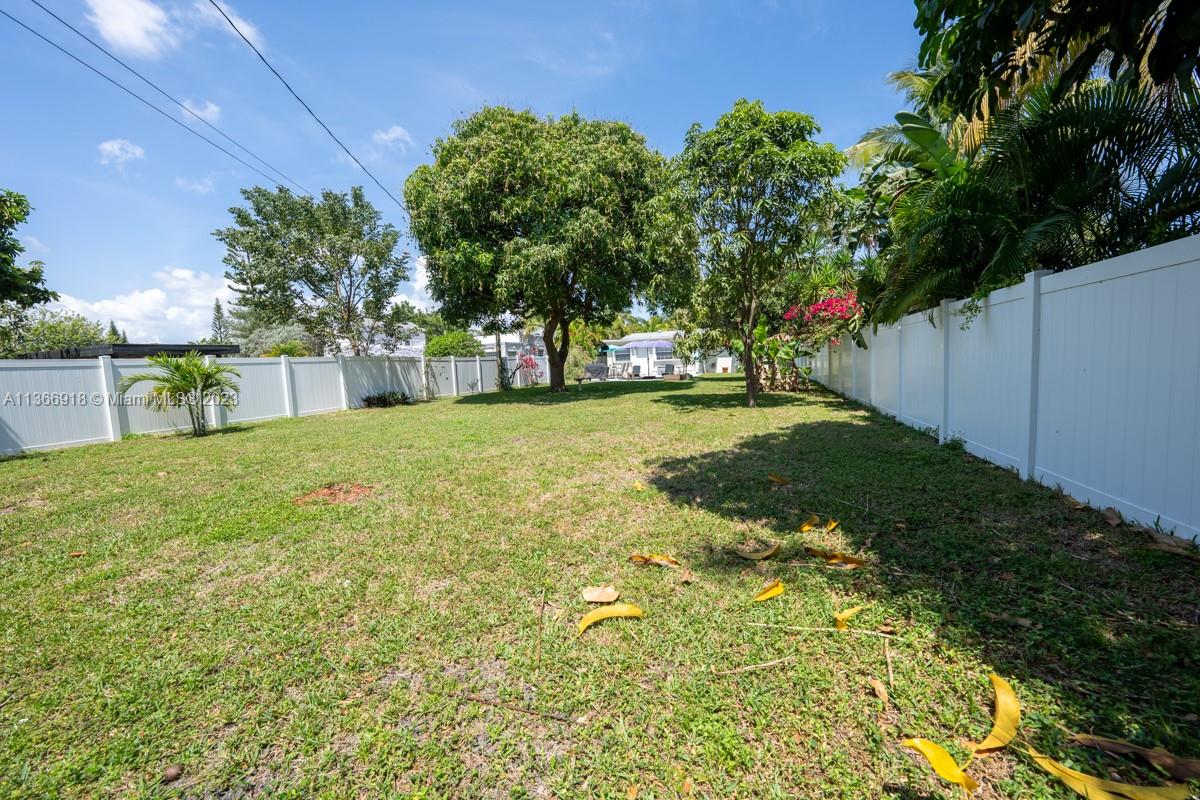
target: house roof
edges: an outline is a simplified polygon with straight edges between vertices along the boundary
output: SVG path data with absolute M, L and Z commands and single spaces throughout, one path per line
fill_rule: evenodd
M 603 340 L 606 344 L 615 345 L 626 345 L 635 343 L 641 341 L 657 341 L 664 340 L 668 341 L 676 338 L 680 335 L 680 331 L 676 330 L 661 330 L 657 331 L 628 334 L 618 339 L 607 339 Z

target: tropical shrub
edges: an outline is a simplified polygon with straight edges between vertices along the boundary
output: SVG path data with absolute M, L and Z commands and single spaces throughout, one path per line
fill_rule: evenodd
M 304 343 L 298 340 L 290 340 L 273 345 L 266 351 L 262 355 L 266 357 L 278 357 L 282 356 L 295 357 L 306 357 L 312 355 Z
M 476 338 L 466 331 L 454 330 L 432 337 L 426 340 L 424 353 L 429 358 L 462 357 L 471 357 L 482 356 L 485 352 L 483 346 Z
M 411 403 L 411 399 L 405 392 L 391 391 L 387 391 L 364 396 L 361 401 L 364 407 L 371 408 L 384 408 Z
M 148 406 L 156 411 L 165 412 L 173 408 L 183 408 L 187 411 L 194 436 L 203 436 L 207 433 L 206 406 L 215 404 L 230 410 L 236 406 L 238 385 L 232 378 L 241 374 L 238 370 L 215 360 L 209 362 L 195 350 L 180 356 L 159 354 L 148 357 L 147 361 L 160 371 L 131 374 L 121 379 L 119 389 L 123 393 L 142 381 L 153 382 L 153 388 L 146 395 Z

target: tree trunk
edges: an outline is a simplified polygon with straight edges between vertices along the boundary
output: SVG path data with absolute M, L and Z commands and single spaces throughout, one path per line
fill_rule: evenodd
M 569 324 L 568 320 L 551 317 L 546 324 L 543 334 L 549 368 L 549 386 L 551 392 L 565 392 L 565 362 L 569 346 Z M 561 342 L 556 346 L 554 339 L 554 333 L 561 327 Z
M 752 408 L 756 407 L 759 388 L 758 383 L 758 365 L 753 353 L 753 334 L 749 336 L 744 336 L 742 341 L 743 347 L 743 369 L 745 374 L 747 407 Z
M 504 379 L 505 372 L 504 355 L 502 350 L 501 335 L 498 328 L 494 333 L 495 356 L 497 372 L 496 375 L 496 381 L 497 389 L 505 389 L 510 388 Z

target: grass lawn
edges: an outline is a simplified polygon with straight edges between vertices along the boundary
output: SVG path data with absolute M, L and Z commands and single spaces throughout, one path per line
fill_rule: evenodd
M 1094 732 L 1200 756 L 1200 569 L 1194 561 L 1145 548 L 1145 535 L 1068 506 L 1062 497 L 824 392 L 765 398 L 763 409 L 743 409 L 738 381 L 716 378 L 687 383 L 595 384 L 556 398 L 537 389 L 267 423 L 194 439 L 145 438 L 0 461 L 0 797 L 627 797 L 635 784 L 641 797 L 954 797 L 899 741 L 915 734 L 941 743 L 959 758 L 990 729 L 992 670 L 1011 681 L 1024 706 L 1023 734 L 1039 749 L 1084 770 L 1154 781 L 1139 765 L 1067 746 L 1069 732 Z M 1016 752 L 975 762 L 981 797 L 1074 797 Z M 864 629 L 894 628 L 891 703 L 884 708 L 866 681 L 888 681 L 882 638 L 870 635 L 790 632 L 749 622 L 828 627 L 835 609 L 866 605 L 851 624 Z M 574 640 L 583 586 L 612 582 L 646 617 L 602 622 Z M 331 482 L 364 484 L 373 491 L 351 503 L 293 501 Z M 868 559 L 860 570 L 835 571 L 804 555 L 804 544 L 840 549 Z M 750 539 L 784 542 L 777 557 L 755 564 L 730 555 L 729 548 Z M 694 573 L 630 564 L 633 551 L 670 553 Z M 811 511 L 842 520 L 833 533 L 796 533 Z M 759 605 L 750 598 L 776 576 L 786 593 Z M 767 670 L 713 674 L 788 656 L 796 657 Z M 178 781 L 160 782 L 171 765 L 183 767 Z M 768 471 L 791 478 L 788 487 L 767 482 Z

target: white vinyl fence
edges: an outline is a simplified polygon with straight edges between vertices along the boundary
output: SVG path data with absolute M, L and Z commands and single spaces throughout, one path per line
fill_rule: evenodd
M 0 455 L 117 440 L 128 434 L 163 433 L 190 428 L 185 411 L 178 409 L 162 414 L 149 408 L 141 401 L 150 384 L 137 384 L 123 395 L 116 391 L 123 376 L 153 370 L 145 360 L 100 358 L 76 360 L 0 360 Z M 231 358 L 219 360 L 240 371 L 238 399 L 235 409 L 208 408 L 209 422 L 213 427 L 288 416 L 295 417 L 360 407 L 364 396 L 389 391 L 403 392 L 411 397 L 429 399 L 491 391 L 497 389 L 497 371 L 494 357 L 433 359 L 382 357 L 343 357 L 285 358 Z M 528 385 L 534 377 L 525 370 L 516 371 L 515 386 Z M 543 377 L 548 368 L 544 357 L 535 360 Z M 517 365 L 516 359 L 504 359 L 510 373 Z
M 837 392 L 874 407 L 914 427 L 936 432 L 942 442 L 960 438 L 969 452 L 1069 494 L 1097 508 L 1113 506 L 1129 519 L 1152 526 L 1156 523 L 1186 539 L 1200 536 L 1200 235 L 1064 272 L 1031 272 L 1023 283 L 991 293 L 982 303 L 982 310 L 964 330 L 963 301 L 945 302 L 931 313 L 911 315 L 868 336 L 866 351 L 845 339 L 813 358 L 813 378 Z

